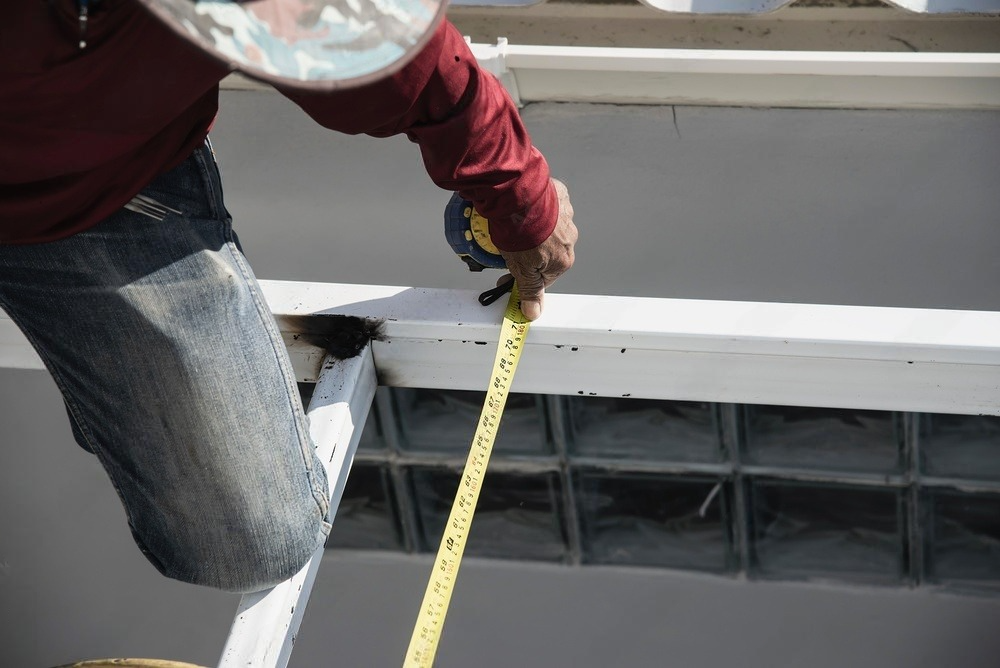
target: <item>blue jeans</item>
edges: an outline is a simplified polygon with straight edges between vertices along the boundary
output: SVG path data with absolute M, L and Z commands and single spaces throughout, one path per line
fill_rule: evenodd
M 149 560 L 167 577 L 230 591 L 247 592 L 268 588 L 297 572 L 330 531 L 328 485 L 325 470 L 315 454 L 285 347 L 233 231 L 223 202 L 220 180 L 211 149 L 206 144 L 175 169 L 155 179 L 141 194 L 146 204 L 123 209 L 93 228 L 55 243 L 0 247 L 0 305 L 33 343 L 63 395 L 76 441 L 98 457 L 122 500 L 135 541 Z

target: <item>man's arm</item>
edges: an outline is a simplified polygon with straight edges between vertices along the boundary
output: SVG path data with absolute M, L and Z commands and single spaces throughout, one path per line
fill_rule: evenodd
M 425 48 L 408 65 L 394 75 L 364 87 L 332 93 L 281 90 L 323 126 L 342 132 L 382 137 L 403 133 L 419 145 L 428 174 L 439 187 L 456 191 L 474 203 L 478 211 L 490 220 L 492 241 L 499 247 L 520 287 L 524 314 L 534 320 L 541 312 L 543 290 L 572 265 L 577 234 L 565 186 L 552 180 L 544 157 L 535 149 L 510 97 L 493 76 L 480 70 L 464 39 L 450 23 L 443 22 Z

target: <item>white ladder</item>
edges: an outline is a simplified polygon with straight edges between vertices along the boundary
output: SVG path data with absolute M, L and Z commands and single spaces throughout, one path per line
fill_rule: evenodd
M 355 357 L 345 360 L 328 357 L 324 360 L 308 410 L 311 436 L 319 457 L 327 471 L 330 488 L 330 520 L 334 520 L 377 386 L 374 362 L 370 343 Z M 269 590 L 243 596 L 240 602 L 218 668 L 286 668 L 293 646 L 324 552 L 322 545 L 297 574 Z

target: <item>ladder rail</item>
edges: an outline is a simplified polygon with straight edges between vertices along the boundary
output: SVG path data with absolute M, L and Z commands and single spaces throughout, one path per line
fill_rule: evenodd
M 342 497 L 358 444 L 374 398 L 377 382 L 371 346 L 367 345 L 358 356 L 345 360 L 339 360 L 329 357 L 324 361 L 308 411 L 311 437 L 316 446 L 318 456 L 326 468 L 330 484 L 330 516 L 332 522 Z M 243 596 L 240 603 L 219 663 L 219 668 L 286 668 L 325 549 L 322 545 L 297 574 L 271 589 Z

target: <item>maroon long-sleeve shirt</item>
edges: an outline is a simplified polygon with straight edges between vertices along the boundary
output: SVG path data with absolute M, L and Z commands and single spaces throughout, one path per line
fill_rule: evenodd
M 217 114 L 219 81 L 229 73 L 225 67 L 171 33 L 134 0 L 103 0 L 91 14 L 86 49 L 80 50 L 75 0 L 8 0 L 0 24 L 0 243 L 34 243 L 56 240 L 91 227 L 124 205 L 157 175 L 177 165 L 203 142 Z M 510 98 L 495 78 L 481 71 L 460 34 L 447 21 L 438 28 L 428 45 L 397 74 L 362 88 L 330 93 L 281 90 L 320 124 L 336 131 L 384 136 L 404 133 L 419 144 L 429 176 L 442 188 L 460 191 L 491 221 L 491 233 L 499 249 L 520 251 L 539 245 L 553 230 L 559 209 L 545 160 L 533 146 Z

